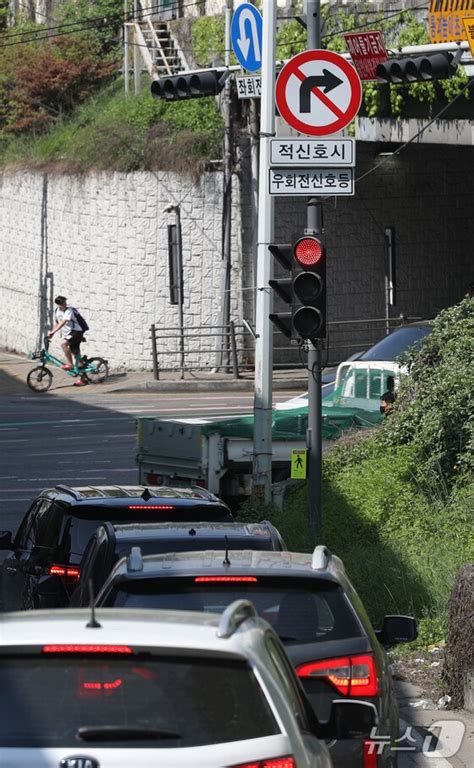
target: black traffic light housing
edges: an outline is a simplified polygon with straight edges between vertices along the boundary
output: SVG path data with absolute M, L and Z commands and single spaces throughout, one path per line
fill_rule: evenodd
M 221 92 L 230 73 L 228 69 L 214 70 L 205 70 L 179 74 L 155 80 L 151 83 L 151 93 L 154 98 L 162 98 L 168 101 L 176 101 L 202 97 L 207 96 L 216 96 Z
M 292 328 L 292 313 L 291 309 L 293 301 L 292 286 L 292 278 L 289 276 L 285 278 L 271 279 L 268 284 L 275 292 L 289 307 L 286 312 L 272 313 L 269 316 L 270 319 L 287 338 L 291 339 L 293 335 Z M 274 257 L 284 269 L 291 273 L 292 269 L 292 256 L 293 248 L 291 244 L 269 244 L 269 250 Z
M 292 312 L 292 320 L 294 336 L 300 339 L 307 339 L 312 341 L 326 338 L 327 322 L 326 258 L 325 239 L 323 235 L 319 234 L 315 236 L 306 235 L 298 240 L 293 247 L 292 290 L 293 295 Z
M 455 53 L 445 51 L 414 57 L 409 57 L 389 60 L 378 65 L 376 69 L 376 79 L 380 82 L 402 84 L 420 81 L 428 81 L 451 78 L 455 73 L 462 53 L 462 48 Z

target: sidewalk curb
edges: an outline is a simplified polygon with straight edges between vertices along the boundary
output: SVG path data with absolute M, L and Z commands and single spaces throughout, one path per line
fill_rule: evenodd
M 114 388 L 113 392 L 138 392 L 142 391 L 151 392 L 168 392 L 187 391 L 192 392 L 215 391 L 253 391 L 255 382 L 251 379 L 238 379 L 226 380 L 218 379 L 216 380 L 206 381 L 202 380 L 198 381 L 187 380 L 157 381 L 145 382 L 141 384 L 128 384 Z M 294 390 L 303 391 L 307 386 L 305 379 L 290 379 L 285 381 L 279 380 L 273 380 L 273 390 Z

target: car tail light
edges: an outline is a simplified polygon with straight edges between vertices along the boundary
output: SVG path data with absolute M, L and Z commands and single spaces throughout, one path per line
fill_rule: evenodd
M 369 654 L 343 657 L 306 663 L 301 665 L 296 668 L 297 675 L 301 678 L 316 678 L 328 680 L 336 689 L 341 694 L 354 697 L 367 696 L 376 696 L 378 692 L 378 683 L 374 658 Z
M 161 504 L 155 505 L 147 504 L 145 505 L 129 505 L 127 509 L 134 510 L 142 510 L 140 511 L 149 510 L 171 510 L 176 509 L 174 505 L 165 504 Z
M 296 768 L 296 763 L 292 755 L 289 756 L 270 758 L 243 763 L 230 766 L 229 768 Z
M 62 577 L 70 580 L 75 581 L 79 580 L 80 576 L 80 568 L 75 566 L 64 565 L 56 564 L 51 564 L 47 569 L 47 575 L 54 575 Z
M 116 645 L 101 645 L 79 644 L 75 645 L 69 644 L 64 644 L 60 645 L 47 645 L 43 646 L 43 653 L 95 653 L 118 654 L 129 654 L 133 653 L 132 649 L 128 646 Z
M 249 583 L 254 583 L 258 581 L 257 577 L 251 576 L 201 576 L 194 579 L 195 583 L 219 583 L 223 582 L 242 583 L 242 582 Z
M 122 681 L 119 677 L 115 681 L 111 682 L 93 682 L 91 681 L 87 682 L 83 682 L 82 685 L 85 690 L 102 690 L 107 691 L 116 689 L 122 685 Z
M 194 485 L 195 485 L 202 488 L 206 488 L 206 481 L 203 479 L 197 479 L 194 481 Z
M 364 740 L 363 745 L 363 768 L 377 768 L 378 764 L 378 747 L 376 742 L 369 740 Z

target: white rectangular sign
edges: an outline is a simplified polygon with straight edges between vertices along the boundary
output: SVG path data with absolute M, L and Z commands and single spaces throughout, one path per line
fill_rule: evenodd
M 269 169 L 270 194 L 291 196 L 296 195 L 344 195 L 349 196 L 354 195 L 354 168 L 303 168 L 299 169 L 291 168 L 279 168 L 273 167 Z
M 236 77 L 238 99 L 261 98 L 261 76 L 245 76 L 243 77 Z
M 282 166 L 307 166 L 313 164 L 322 167 L 353 167 L 355 163 L 355 139 L 348 138 L 334 139 L 271 139 L 270 144 L 270 164 Z

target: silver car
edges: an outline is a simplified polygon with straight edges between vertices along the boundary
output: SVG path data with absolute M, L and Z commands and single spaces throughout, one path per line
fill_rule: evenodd
M 240 600 L 229 605 L 222 615 L 189 612 L 103 609 L 96 614 L 86 609 L 4 614 L 0 627 L 0 765 L 4 768 L 126 768 L 166 766 L 218 768 L 332 768 L 328 750 L 318 735 L 329 738 L 341 728 L 371 729 L 373 712 L 362 705 L 351 712 L 346 703 L 326 727 L 318 724 L 276 634 L 265 621 L 259 619 L 251 602 Z

